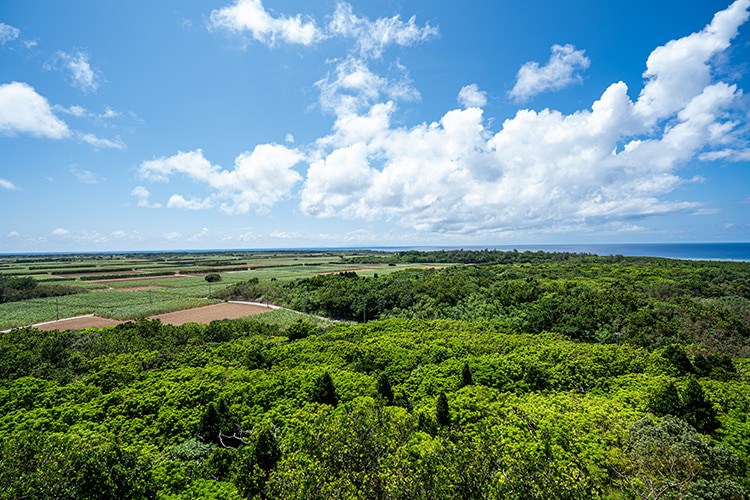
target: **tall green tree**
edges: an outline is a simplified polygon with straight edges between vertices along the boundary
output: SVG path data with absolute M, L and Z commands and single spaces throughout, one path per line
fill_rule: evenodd
M 311 395 L 311 401 L 323 404 L 327 404 L 335 407 L 338 403 L 339 398 L 332 379 L 329 372 L 326 372 L 316 379 Z
M 657 390 L 649 399 L 648 404 L 649 409 L 655 414 L 661 416 L 667 415 L 680 416 L 683 414 L 683 410 L 678 391 L 673 382 L 671 382 L 661 389 Z
M 697 430 L 704 433 L 713 433 L 720 425 L 711 401 L 706 396 L 702 387 L 696 378 L 691 376 L 682 394 L 682 402 L 684 419 Z
M 470 367 L 469 367 L 468 363 L 464 363 L 462 370 L 461 388 L 468 386 L 473 385 L 473 379 Z
M 391 385 L 389 377 L 386 373 L 382 373 L 379 378 L 377 384 L 377 390 L 378 394 L 384 398 L 387 405 L 392 405 L 394 401 L 394 396 Z
M 449 406 L 448 402 L 447 397 L 444 392 L 441 392 L 436 402 L 435 417 L 436 422 L 439 426 L 444 427 L 449 426 L 451 422 Z

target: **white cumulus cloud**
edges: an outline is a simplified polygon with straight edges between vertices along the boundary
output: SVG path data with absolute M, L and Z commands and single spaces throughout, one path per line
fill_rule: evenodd
M 518 101 L 525 101 L 540 93 L 551 90 L 558 90 L 571 84 L 583 81 L 579 72 L 588 68 L 591 61 L 586 57 L 584 50 L 576 50 L 574 46 L 570 44 L 565 45 L 553 45 L 551 49 L 552 54 L 545 65 L 541 66 L 536 62 L 529 62 L 523 65 L 518 72 L 515 85 L 509 93 L 510 97 Z
M 26 133 L 36 136 L 57 139 L 68 137 L 71 133 L 66 123 L 55 116 L 47 99 L 40 95 L 28 83 L 18 82 L 0 85 L 0 133 L 7 135 L 14 135 L 18 133 Z
M 182 195 L 174 194 L 169 199 L 167 203 L 167 208 L 173 208 L 187 210 L 200 210 L 212 208 L 214 205 L 210 198 L 202 199 L 197 198 L 185 199 Z
M 331 111 L 340 116 L 349 115 L 366 108 L 383 99 L 413 101 L 420 99 L 420 94 L 413 86 L 404 67 L 396 66 L 390 78 L 381 76 L 371 71 L 366 61 L 351 56 L 337 62 L 334 74 L 329 73 L 315 84 L 320 89 L 320 103 L 324 110 Z
M 356 15 L 348 3 L 340 2 L 324 27 L 318 27 L 314 19 L 298 14 L 291 16 L 282 14 L 274 15 L 265 8 L 260 0 L 237 0 L 235 3 L 212 11 L 208 23 L 209 30 L 225 30 L 231 33 L 243 35 L 272 47 L 285 43 L 310 46 L 330 38 L 354 39 L 354 50 L 362 58 L 380 58 L 387 48 L 394 45 L 404 47 L 416 45 L 439 35 L 439 29 L 428 24 L 421 26 L 416 24 L 416 18 L 412 17 L 407 21 L 403 21 L 398 15 L 388 18 L 383 17 L 373 20 Z
M 466 86 L 462 87 L 458 95 L 458 103 L 465 107 L 484 107 L 487 103 L 487 99 L 486 92 L 479 89 L 478 84 L 471 84 Z
M 272 16 L 263 6 L 261 0 L 238 0 L 235 4 L 212 11 L 208 22 L 209 29 L 224 29 L 234 33 L 247 34 L 252 38 L 270 46 L 275 46 L 281 41 L 285 43 L 307 45 L 311 45 L 317 42 L 323 35 L 312 20 L 304 19 L 299 15 L 292 17 L 282 15 L 277 17 Z
M 446 112 L 439 120 L 410 127 L 395 127 L 390 121 L 396 107 L 392 99 L 384 101 L 383 83 L 363 69 L 361 61 L 326 81 L 332 92 L 321 84 L 322 94 L 338 114 L 332 133 L 316 142 L 318 150 L 310 164 L 301 192 L 300 210 L 313 216 L 394 220 L 421 232 L 462 234 L 567 231 L 594 227 L 639 229 L 633 220 L 654 215 L 700 210 L 700 204 L 663 198 L 685 183 L 703 181 L 701 177 L 682 177 L 680 170 L 687 162 L 706 157 L 739 156 L 747 150 L 732 114 L 740 110 L 742 92 L 734 85 L 711 79 L 711 60 L 727 45 L 747 16 L 750 0 L 738 0 L 703 30 L 653 51 L 639 99 L 632 101 L 623 82 L 614 83 L 587 109 L 568 114 L 548 109 L 537 111 L 523 108 L 493 132 L 480 107 L 470 106 Z M 569 46 L 554 49 L 551 61 L 538 72 L 516 96 L 527 96 L 577 78 L 575 71 L 589 65 L 582 52 Z M 699 84 L 684 82 L 686 75 L 677 60 L 697 69 Z M 468 86 L 465 97 L 479 90 Z M 704 64 L 709 78 L 702 78 Z
M 179 194 L 172 195 L 167 205 L 171 208 L 198 209 L 210 208 L 218 204 L 223 211 L 230 213 L 244 213 L 264 211 L 289 195 L 291 190 L 303 177 L 291 168 L 304 158 L 297 150 L 274 144 L 263 144 L 255 147 L 253 151 L 240 154 L 235 160 L 235 164 L 233 170 L 224 170 L 208 161 L 200 149 L 189 152 L 179 152 L 172 156 L 143 162 L 139 170 L 143 179 L 154 181 L 167 181 L 171 175 L 181 174 L 204 185 L 212 193 L 204 199 L 195 198 L 188 200 Z
M 156 208 L 160 208 L 161 204 L 157 203 L 151 204 L 149 200 L 151 194 L 148 189 L 143 186 L 137 186 L 132 190 L 131 195 L 138 199 L 137 206 L 139 207 Z
M 650 125 L 679 111 L 696 95 L 711 82 L 711 60 L 730 46 L 731 40 L 737 35 L 739 26 L 747 21 L 750 0 L 737 0 L 725 10 L 717 13 L 710 24 L 701 31 L 668 43 L 652 52 L 647 61 L 647 69 L 643 75 L 647 82 L 641 92 L 635 107 L 636 112 Z

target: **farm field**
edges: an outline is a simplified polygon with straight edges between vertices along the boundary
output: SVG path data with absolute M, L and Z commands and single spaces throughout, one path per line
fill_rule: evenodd
M 191 322 L 206 324 L 216 320 L 235 319 L 272 311 L 276 307 L 247 303 L 219 303 L 150 316 L 149 320 L 158 320 L 165 324 L 178 326 Z M 117 320 L 90 315 L 43 323 L 33 326 L 43 331 L 99 328 L 118 325 L 125 321 Z
M 364 266 L 358 262 L 349 262 L 353 258 L 360 258 L 372 254 L 364 252 L 210 252 L 198 254 L 186 253 L 58 255 L 42 256 L 0 256 L 0 277 L 7 279 L 29 277 L 42 284 L 72 286 L 87 292 L 53 297 L 40 297 L 17 301 L 0 303 L 0 330 L 91 314 L 120 321 L 130 320 L 198 307 L 218 302 L 211 295 L 238 283 L 252 279 L 270 283 L 354 270 L 363 277 L 389 273 L 413 267 L 424 267 L 424 264 L 406 263 L 395 265 L 377 264 Z M 214 273 L 219 274 L 222 281 L 208 283 L 204 276 Z M 274 303 L 276 298 L 272 290 L 259 301 Z
M 209 285 L 203 274 L 140 279 L 70 280 L 82 289 L 31 284 L 25 277 L 5 278 L 4 307 L 48 309 L 44 314 L 75 314 L 91 307 L 117 319 L 114 326 L 0 330 L 0 498 L 56 498 L 62 487 L 70 498 L 315 498 L 514 499 L 539 498 L 604 499 L 671 498 L 747 500 L 750 485 L 750 263 L 679 261 L 669 259 L 531 252 L 455 251 L 344 255 L 290 266 L 277 256 L 274 266 L 218 273 L 222 279 Z M 262 305 L 234 304 L 235 300 L 255 301 Z

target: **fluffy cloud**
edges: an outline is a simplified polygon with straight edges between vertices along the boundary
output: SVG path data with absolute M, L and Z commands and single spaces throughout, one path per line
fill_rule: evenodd
M 47 67 L 62 69 L 70 75 L 72 85 L 85 93 L 90 93 L 94 92 L 98 89 L 102 79 L 98 71 L 91 67 L 89 60 L 89 56 L 86 52 L 80 51 L 70 54 L 63 51 L 58 51 L 55 58 Z
M 138 207 L 157 208 L 161 207 L 160 203 L 151 204 L 149 200 L 151 193 L 143 186 L 137 186 L 132 190 L 131 195 L 138 199 L 137 205 Z
M 167 203 L 167 208 L 173 208 L 187 210 L 200 210 L 213 208 L 214 204 L 210 198 L 203 199 L 193 198 L 189 200 L 185 199 L 182 195 L 175 194 L 170 197 Z
M 650 125 L 679 111 L 696 95 L 712 81 L 710 61 L 717 55 L 729 47 L 731 41 L 737 34 L 739 26 L 747 21 L 750 0 L 737 0 L 725 10 L 717 13 L 710 24 L 701 31 L 668 43 L 652 52 L 647 61 L 647 69 L 642 76 L 648 80 L 641 92 L 635 107 L 636 112 Z
M 203 240 L 207 237 L 209 233 L 209 229 L 207 227 L 203 227 L 201 231 L 188 238 L 188 241 L 199 241 Z
M 18 133 L 26 133 L 36 136 L 57 139 L 68 137 L 71 133 L 67 125 L 54 115 L 47 99 L 37 93 L 30 85 L 20 82 L 14 82 L 0 85 L 0 133 L 11 135 Z
M 294 185 L 302 179 L 301 175 L 291 168 L 304 158 L 298 151 L 278 145 L 263 144 L 255 147 L 252 152 L 244 152 L 236 158 L 233 170 L 224 170 L 208 161 L 200 149 L 190 152 L 180 152 L 170 157 L 143 162 L 139 170 L 142 178 L 153 181 L 167 181 L 171 175 L 181 174 L 204 185 L 213 192 L 205 199 L 185 199 L 182 195 L 176 194 L 169 199 L 167 207 L 196 210 L 210 208 L 218 204 L 223 211 L 230 213 L 246 213 L 266 210 L 287 196 Z
M 234 33 L 248 34 L 254 39 L 270 46 L 274 46 L 280 41 L 292 44 L 311 45 L 318 41 L 323 35 L 312 20 L 303 20 L 301 16 L 289 17 L 285 16 L 273 17 L 264 8 L 260 0 L 237 0 L 236 4 L 212 11 L 209 20 L 209 29 L 224 29 Z
M 539 111 L 523 109 L 504 122 L 498 132 L 491 131 L 480 108 L 467 106 L 476 89 L 467 86 L 462 103 L 467 109 L 448 111 L 439 121 L 395 129 L 390 122 L 395 108 L 393 101 L 376 102 L 383 97 L 378 77 L 363 71 L 344 71 L 332 93 L 333 108 L 340 112 L 330 135 L 318 141 L 317 159 L 311 163 L 301 192 L 300 209 L 314 216 L 397 220 L 416 230 L 435 233 L 473 234 L 522 231 L 579 230 L 583 228 L 638 228 L 629 221 L 641 217 L 698 209 L 697 203 L 663 200 L 663 196 L 686 182 L 700 182 L 702 178 L 682 178 L 678 171 L 686 162 L 705 157 L 727 155 L 741 156 L 747 149 L 732 118 L 742 95 L 735 85 L 711 80 L 711 59 L 728 46 L 739 25 L 746 21 L 750 0 L 737 0 L 730 8 L 717 14 L 704 30 L 656 49 L 651 55 L 639 98 L 634 103 L 624 82 L 613 83 L 590 108 L 567 114 L 547 109 Z M 589 65 L 582 52 L 570 46 L 555 48 L 550 62 L 535 73 L 529 69 L 515 95 L 527 97 L 576 78 L 574 70 Z M 698 71 L 697 83 L 690 81 L 680 61 Z M 353 89 L 354 105 L 347 106 L 345 88 Z M 345 86 L 348 75 L 357 75 Z
M 414 16 L 404 23 L 398 15 L 391 18 L 380 18 L 374 21 L 356 16 L 353 12 L 351 5 L 344 3 L 339 3 L 328 26 L 331 35 L 355 39 L 356 48 L 361 57 L 370 57 L 379 58 L 387 47 L 391 45 L 410 46 L 426 41 L 440 33 L 438 29 L 427 24 L 423 28 L 416 25 Z
M 314 20 L 298 14 L 293 17 L 282 15 L 274 17 L 263 6 L 261 0 L 237 0 L 234 4 L 212 11 L 208 24 L 209 30 L 225 30 L 231 33 L 246 35 L 255 40 L 272 47 L 282 43 L 310 46 L 328 38 L 337 37 L 355 39 L 355 50 L 361 58 L 380 58 L 386 48 L 393 45 L 402 46 L 411 46 L 428 40 L 440 34 L 438 28 L 426 24 L 422 27 L 417 26 L 415 16 L 404 22 L 397 16 L 373 20 L 355 15 L 351 5 L 342 2 L 338 4 L 327 25 L 319 29 Z
M 393 76 L 389 78 L 380 76 L 371 71 L 364 60 L 350 56 L 342 61 L 338 61 L 335 72 L 335 76 L 329 73 L 322 79 L 314 84 L 320 89 L 320 103 L 324 110 L 331 111 L 340 116 L 350 115 L 367 108 L 382 99 L 409 101 L 419 100 L 420 96 L 419 92 L 414 88 L 403 66 L 395 66 Z
M 458 94 L 458 103 L 465 107 L 484 107 L 487 103 L 486 92 L 480 90 L 477 84 L 472 84 L 463 87 Z
M 545 66 L 541 66 L 536 62 L 529 62 L 523 65 L 518 72 L 515 85 L 509 93 L 510 97 L 518 101 L 525 101 L 538 94 L 550 90 L 557 90 L 583 80 L 577 72 L 589 68 L 590 61 L 585 55 L 585 50 L 576 50 L 573 45 L 568 44 L 563 46 L 559 45 L 553 45 L 550 58 Z
M 15 184 L 8 180 L 3 178 L 0 178 L 0 188 L 2 188 L 8 190 L 20 190 L 20 188 L 15 185 Z

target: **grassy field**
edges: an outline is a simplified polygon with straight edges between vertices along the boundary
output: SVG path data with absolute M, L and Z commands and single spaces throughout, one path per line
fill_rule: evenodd
M 198 253 L 112 254 L 23 256 L 0 256 L 0 275 L 11 277 L 30 276 L 42 283 L 55 283 L 56 276 L 67 275 L 62 284 L 77 286 L 87 289 L 89 293 L 5 303 L 0 303 L 0 330 L 89 314 L 124 320 L 190 308 L 211 303 L 210 294 L 233 284 L 255 278 L 261 281 L 290 280 L 313 276 L 317 274 L 353 271 L 365 276 L 388 273 L 422 265 L 404 264 L 395 266 L 354 264 L 348 262 L 349 257 L 366 255 L 370 252 L 208 252 Z M 211 269 L 246 267 L 244 271 L 220 272 L 221 281 L 209 284 L 204 277 Z M 89 279 L 99 273 L 110 275 L 128 273 L 128 279 L 99 281 Z M 174 276 L 138 278 L 139 274 L 161 272 L 179 273 Z

